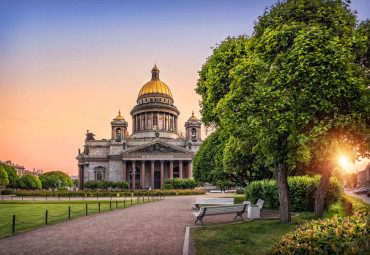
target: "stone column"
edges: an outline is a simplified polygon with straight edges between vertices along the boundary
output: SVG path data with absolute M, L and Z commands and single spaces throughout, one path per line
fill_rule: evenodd
M 126 166 L 126 161 L 123 161 L 123 181 L 127 182 L 125 181 L 127 181 L 127 176 L 126 173 L 127 175 L 126 169 L 127 171 Z
M 145 188 L 145 161 L 142 161 L 141 177 L 141 184 L 142 188 Z
M 154 170 L 155 162 L 153 159 L 151 162 L 151 176 L 150 174 L 151 179 L 149 180 L 151 180 L 150 184 L 153 190 L 154 186 Z
M 136 168 L 135 161 L 132 161 L 132 189 L 135 189 L 135 183 L 136 181 L 135 179 L 136 175 L 135 177 Z
M 173 160 L 171 160 L 170 163 L 170 174 L 169 179 L 173 179 Z
M 187 178 L 190 179 L 192 176 L 192 161 L 189 161 L 188 164 L 188 174 Z
M 144 126 L 145 124 L 145 130 L 149 129 L 148 124 L 148 113 L 145 113 L 145 121 Z
M 161 188 L 164 182 L 164 161 L 162 160 L 160 161 L 161 165 L 160 176 Z
M 179 179 L 183 179 L 182 171 L 183 169 L 183 162 L 181 159 L 179 162 Z

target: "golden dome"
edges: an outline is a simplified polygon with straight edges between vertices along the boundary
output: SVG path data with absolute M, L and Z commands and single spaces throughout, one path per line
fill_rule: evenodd
M 120 109 L 119 112 L 117 116 L 116 115 L 115 119 L 123 119 L 124 121 L 124 119 L 121 115 Z
M 195 117 L 194 112 L 195 111 L 192 111 L 192 116 L 188 119 L 191 120 L 199 120 Z
M 138 96 L 140 97 L 140 96 L 148 94 L 153 94 L 151 93 L 158 94 L 164 94 L 171 97 L 172 99 L 172 94 L 170 89 L 169 88 L 164 82 L 160 81 L 159 76 L 159 70 L 157 66 L 155 65 L 152 70 L 152 79 L 148 82 L 145 84 L 143 86 L 139 92 Z

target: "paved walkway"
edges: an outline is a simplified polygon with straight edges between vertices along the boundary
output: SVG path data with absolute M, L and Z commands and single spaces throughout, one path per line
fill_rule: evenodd
M 368 196 L 365 194 L 361 194 L 361 195 L 353 193 L 353 191 L 345 191 L 345 195 L 346 194 L 353 197 L 358 198 L 362 200 L 368 204 L 370 204 L 370 197 L 366 197 Z
M 197 196 L 184 196 L 180 197 L 168 197 L 164 200 L 157 202 L 142 204 L 126 208 L 80 218 L 5 238 L 0 241 L 0 254 L 123 254 L 182 254 L 186 226 L 194 226 L 195 218 L 192 214 L 192 204 Z M 207 217 L 203 220 L 205 225 L 233 222 L 234 214 Z M 213 197 L 230 196 L 230 194 L 210 194 L 206 197 Z M 275 213 L 263 212 L 262 217 L 278 216 Z M 195 247 L 190 242 L 189 254 L 195 254 Z
M 0 240 L 0 254 L 182 254 L 186 226 L 194 226 L 195 217 L 191 213 L 195 211 L 192 208 L 192 203 L 197 196 L 184 196 L 182 197 L 168 197 L 164 200 L 157 202 L 142 204 L 124 209 L 112 211 L 80 218 L 59 224 L 50 226 L 24 233 L 19 234 Z M 233 222 L 234 215 L 223 215 L 219 216 L 209 217 L 204 220 L 205 224 L 228 222 Z M 190 254 L 196 254 L 193 245 L 190 245 Z M 212 194 L 206 196 L 223 196 L 223 194 Z

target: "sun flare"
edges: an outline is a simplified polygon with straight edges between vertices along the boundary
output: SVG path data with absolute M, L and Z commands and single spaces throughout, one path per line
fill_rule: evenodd
M 346 157 L 341 157 L 339 161 L 340 165 L 344 168 L 346 165 L 347 167 L 348 161 Z

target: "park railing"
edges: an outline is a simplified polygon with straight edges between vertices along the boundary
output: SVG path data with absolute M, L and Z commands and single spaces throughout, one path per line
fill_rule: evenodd
M 156 201 L 163 200 L 164 196 L 159 195 L 157 196 L 125 197 L 124 200 L 103 200 L 99 201 L 91 200 L 84 203 L 71 204 L 63 210 L 57 212 L 49 213 L 52 211 L 47 209 L 44 214 L 35 215 L 27 214 L 27 218 L 21 217 L 14 214 L 12 216 L 7 223 L 0 225 L 0 238 L 16 233 L 38 228 L 46 225 L 50 225 L 93 214 L 119 209 L 123 209 L 134 205 L 147 203 Z

